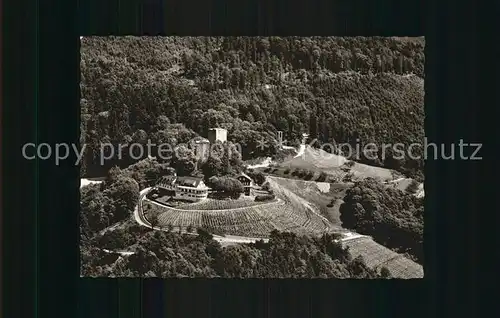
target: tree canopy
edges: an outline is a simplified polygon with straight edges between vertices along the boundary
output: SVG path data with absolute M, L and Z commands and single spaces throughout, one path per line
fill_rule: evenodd
M 423 246 L 423 223 L 424 199 L 413 196 L 398 189 L 387 187 L 370 178 L 355 183 L 355 186 L 347 190 L 344 202 L 340 207 L 340 217 L 343 227 L 354 229 L 359 233 L 371 236 L 382 245 L 395 249 L 401 253 L 406 253 L 413 257 L 416 261 L 422 264 L 424 255 Z
M 84 247 L 81 252 L 82 274 L 86 276 L 165 277 L 191 277 L 256 278 L 381 278 L 382 276 L 375 271 L 367 267 L 362 258 L 352 259 L 348 251 L 335 241 L 336 235 L 327 235 L 317 238 L 308 237 L 274 231 L 268 243 L 260 242 L 230 246 L 224 248 L 201 231 L 198 236 L 159 231 L 150 232 L 145 228 L 140 232 L 132 232 L 127 229 L 118 229 L 104 235 L 101 241 L 105 247 L 131 245 L 128 249 L 136 253 L 119 259 L 116 255 L 103 252 L 95 247 Z M 132 240 L 130 232 L 136 234 Z
M 224 196 L 229 196 L 235 199 L 239 198 L 241 194 L 244 190 L 243 184 L 238 180 L 234 178 L 230 177 L 217 177 L 213 176 L 215 177 L 210 178 L 208 184 L 217 195 Z
M 297 144 L 304 132 L 322 142 L 353 143 L 359 138 L 361 144 L 401 143 L 409 144 L 423 141 L 423 108 L 424 44 L 423 38 L 337 37 L 226 37 L 222 38 L 212 37 L 86 37 L 82 40 L 81 59 L 81 118 L 82 142 L 87 145 L 82 165 L 82 175 L 100 175 L 114 165 L 124 167 L 138 160 L 131 157 L 127 151 L 121 160 L 107 160 L 104 166 L 98 165 L 99 143 L 121 144 L 146 142 L 180 144 L 198 135 L 206 137 L 210 127 L 228 128 L 228 139 L 241 145 L 243 159 L 264 156 L 274 156 L 277 151 L 276 131 L 281 130 L 288 144 Z M 395 159 L 391 156 L 380 160 L 363 159 L 401 171 L 411 176 L 422 177 L 423 161 L 409 158 Z

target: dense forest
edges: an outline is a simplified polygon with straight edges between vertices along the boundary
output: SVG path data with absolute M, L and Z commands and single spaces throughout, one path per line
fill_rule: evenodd
M 185 143 L 197 136 L 207 136 L 207 129 L 211 127 L 228 128 L 228 140 L 241 144 L 243 159 L 276 155 L 277 149 L 275 142 L 276 130 L 282 130 L 289 145 L 298 145 L 302 133 L 306 132 L 321 142 L 356 143 L 402 143 L 407 145 L 423 141 L 424 99 L 424 38 L 303 37 L 223 37 L 86 37 L 82 40 L 81 56 L 81 143 L 86 145 L 85 156 L 82 162 L 82 176 L 101 176 L 116 164 L 123 167 L 137 161 L 125 155 L 119 160 L 110 160 L 103 166 L 99 165 L 99 148 L 101 143 L 121 144 L 146 143 L 148 139 L 154 144 L 168 143 L 173 144 Z M 390 157 L 373 160 L 359 159 L 372 164 L 391 168 L 418 179 L 423 177 L 423 160 L 404 159 L 396 160 Z M 267 147 L 258 147 L 260 140 L 267 140 Z
M 391 278 L 388 269 L 382 270 L 380 274 L 366 266 L 362 258 L 352 259 L 348 251 L 335 242 L 335 235 L 325 235 L 320 238 L 313 238 L 287 233 L 273 232 L 268 243 L 260 242 L 230 246 L 224 248 L 207 233 L 198 229 L 198 235 L 189 235 L 170 232 L 152 231 L 138 225 L 134 225 L 127 228 L 114 230 L 95 239 L 101 247 L 112 249 L 118 249 L 126 247 L 136 253 L 129 256 L 121 256 L 116 253 L 109 253 L 92 245 L 85 244 L 81 245 L 81 276 L 111 277 L 197 277 L 212 278 L 216 277 L 231 278 Z
M 411 194 L 381 184 L 373 179 L 368 178 L 356 183 L 354 187 L 347 190 L 344 202 L 340 207 L 342 227 L 353 229 L 358 233 L 370 235 L 376 241 L 385 246 L 405 254 L 422 265 L 424 261 L 423 238 L 424 216 L 424 198 L 418 198 Z

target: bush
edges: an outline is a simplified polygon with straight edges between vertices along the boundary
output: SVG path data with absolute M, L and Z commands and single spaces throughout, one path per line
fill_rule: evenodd
M 197 228 L 197 233 L 199 238 L 203 240 L 207 240 L 209 241 L 213 239 L 213 235 L 209 233 L 209 231 L 207 229 L 203 228 L 199 227 L 201 228 Z
M 132 244 L 134 238 L 131 234 L 124 230 L 118 229 L 113 231 L 108 231 L 101 236 L 97 238 L 97 245 L 103 248 L 110 250 L 116 250 L 123 249 Z
M 346 174 L 342 179 L 343 182 L 352 182 L 353 180 L 353 178 L 354 174 L 350 172 Z
M 296 174 L 294 175 L 300 178 L 303 178 L 304 177 L 306 173 L 305 170 L 299 168 L 297 169 L 296 169 L 294 173 Z
M 265 182 L 262 186 L 262 189 L 269 192 L 272 192 L 272 190 L 270 186 L 269 182 Z
M 284 174 L 289 174 L 290 172 L 290 168 L 286 168 L 284 171 Z
M 304 179 L 307 180 L 311 180 L 313 178 L 314 174 L 314 172 L 312 171 L 306 171 L 308 172 L 304 175 Z
M 385 267 L 382 267 L 380 274 L 382 278 L 389 279 L 387 278 L 392 278 L 392 276 L 388 268 L 384 266 Z
M 258 202 L 266 201 L 270 201 L 275 199 L 275 195 L 271 194 L 267 194 L 269 195 L 259 195 L 255 197 L 255 201 L 260 201 Z
M 263 173 L 259 171 L 255 172 L 251 172 L 249 171 L 248 175 L 252 178 L 257 185 L 261 185 L 265 182 L 265 178 L 266 178 L 264 174 Z
M 322 182 L 326 181 L 326 180 L 328 176 L 325 172 L 321 172 L 318 178 L 317 179 L 318 182 Z
M 334 176 L 330 176 L 327 180 L 327 182 L 332 183 L 337 183 L 339 182 L 339 178 Z

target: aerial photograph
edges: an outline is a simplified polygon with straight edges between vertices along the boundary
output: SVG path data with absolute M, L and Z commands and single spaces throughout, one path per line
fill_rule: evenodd
M 82 36 L 80 40 L 80 148 L 80 273 L 82 277 L 239 278 L 420 279 L 424 277 L 424 149 L 424 125 L 424 37 L 196 37 L 162 36 Z

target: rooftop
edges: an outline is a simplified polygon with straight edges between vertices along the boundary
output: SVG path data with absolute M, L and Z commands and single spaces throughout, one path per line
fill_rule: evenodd
M 177 177 L 174 175 L 166 175 L 168 176 L 163 176 L 159 178 L 157 183 L 162 183 L 173 184 L 176 180 Z
M 241 177 L 242 176 L 251 181 L 252 181 L 252 178 L 248 176 L 248 175 L 243 172 L 242 171 L 238 177 Z
M 202 180 L 201 178 L 193 177 L 178 177 L 176 181 L 176 184 L 181 186 L 196 187 L 199 185 Z
M 181 186 L 196 187 L 199 185 L 202 180 L 201 178 L 187 176 L 179 177 L 172 175 L 167 175 L 169 176 L 164 176 L 159 179 L 158 182 L 159 183 L 176 184 Z

